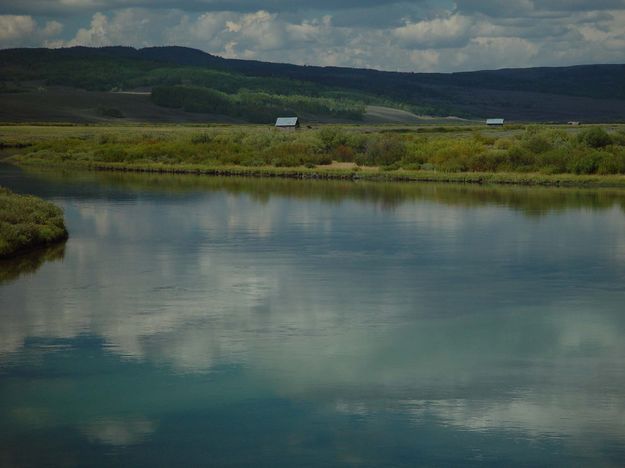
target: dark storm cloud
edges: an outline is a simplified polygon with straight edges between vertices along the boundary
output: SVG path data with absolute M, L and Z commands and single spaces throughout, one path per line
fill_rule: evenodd
M 457 10 L 466 13 L 480 13 L 492 17 L 542 16 L 542 15 L 563 14 L 588 11 L 596 11 L 625 8 L 625 0 L 596 0 L 592 1 L 582 0 L 518 0 L 511 2 L 503 2 L 500 0 L 456 0 Z
M 186 0 L 179 1 L 170 0 L 5 0 L 0 5 L 0 13 L 46 15 L 60 14 L 65 15 L 82 14 L 86 12 L 107 11 L 122 8 L 175 9 L 192 12 L 225 11 L 251 12 L 261 10 L 273 12 L 283 12 L 303 10 L 317 10 L 338 11 L 353 8 L 379 7 L 401 3 L 422 3 L 419 1 L 407 2 L 400 0 L 343 0 L 339 2 L 335 0 L 318 0 L 314 2 L 303 0 Z

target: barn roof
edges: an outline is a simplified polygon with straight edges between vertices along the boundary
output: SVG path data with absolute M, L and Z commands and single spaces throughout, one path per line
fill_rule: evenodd
M 292 127 L 297 126 L 298 122 L 298 117 L 278 117 L 276 121 L 275 126 L 278 127 Z
M 486 124 L 489 125 L 503 125 L 504 123 L 504 119 L 500 118 L 491 118 L 486 120 Z

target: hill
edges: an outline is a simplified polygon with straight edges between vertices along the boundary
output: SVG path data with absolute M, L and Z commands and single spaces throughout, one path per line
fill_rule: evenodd
M 371 121 L 382 115 L 381 121 L 388 121 L 389 114 L 399 121 L 414 121 L 415 115 L 454 116 L 479 119 L 490 116 L 526 121 L 558 121 L 577 120 L 588 122 L 625 120 L 625 65 L 585 65 L 570 67 L 511 69 L 455 73 L 406 73 L 335 67 L 304 66 L 222 58 L 194 49 L 179 47 L 153 47 L 138 49 L 127 47 L 110 47 L 98 48 L 75 47 L 63 49 L 9 49 L 0 51 L 0 99 L 18 107 L 20 101 L 37 101 L 36 96 L 62 85 L 65 93 L 72 88 L 100 94 L 97 101 L 110 99 L 112 109 L 118 109 L 121 97 L 109 92 L 118 90 L 152 92 L 151 101 L 144 96 L 141 104 L 160 111 L 146 112 L 148 120 L 210 120 L 270 122 L 276 114 L 296 113 L 318 121 Z M 107 115 L 105 103 L 99 103 L 101 118 L 128 118 L 121 109 L 117 116 Z M 6 111 L 0 113 L 0 120 L 12 120 Z M 395 109 L 400 112 L 379 112 L 380 108 Z M 29 117 L 35 119 L 37 112 L 34 108 Z

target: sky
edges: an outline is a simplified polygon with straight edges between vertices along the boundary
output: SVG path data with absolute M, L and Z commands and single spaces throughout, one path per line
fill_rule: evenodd
M 0 0 L 0 48 L 128 45 L 138 47 L 161 45 L 189 46 L 226 57 L 303 64 L 359 67 L 398 71 L 441 72 L 500 68 L 625 62 L 625 0 L 412 0 L 109 0 Z

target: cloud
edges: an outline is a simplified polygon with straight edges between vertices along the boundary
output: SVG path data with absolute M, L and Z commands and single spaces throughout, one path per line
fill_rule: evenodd
M 436 49 L 458 47 L 466 45 L 470 38 L 469 34 L 473 25 L 470 18 L 457 14 L 453 14 L 446 17 L 421 21 L 414 23 L 407 23 L 403 26 L 395 29 L 392 32 L 393 36 L 398 39 L 399 43 L 405 47 L 412 47 L 420 49 Z
M 3 44 L 10 41 L 20 40 L 32 34 L 36 28 L 36 24 L 32 17 L 21 15 L 2 15 L 0 18 L 0 40 Z
M 304 64 L 351 66 L 406 71 L 458 71 L 490 68 L 625 62 L 625 0 L 600 0 L 596 2 L 553 0 L 520 0 L 516 2 L 481 0 L 384 1 L 314 2 L 273 0 L 268 2 L 249 0 L 230 1 L 192 0 L 177 2 L 162 0 L 151 2 L 144 0 L 60 0 L 49 2 L 39 0 L 9 1 L 0 6 L 2 26 L 0 46 L 130 45 L 137 47 L 156 45 L 182 45 L 229 57 Z
M 56 20 L 47 21 L 42 27 L 33 17 L 26 15 L 0 15 L 0 47 L 14 47 L 39 45 L 62 32 L 64 26 Z
M 93 181 L 77 180 L 81 187 L 88 185 L 103 198 L 62 201 L 74 230 L 63 263 L 46 264 L 37 274 L 3 286 L 0 300 L 4 326 L 0 328 L 0 362 L 29 366 L 47 353 L 81 353 L 71 345 L 41 346 L 51 340 L 76 337 L 99 337 L 103 352 L 122 360 L 150 363 L 108 383 L 114 394 L 124 395 L 127 388 L 142 396 L 143 372 L 199 374 L 226 367 L 237 369 L 275 396 L 329 405 L 341 414 L 374 415 L 384 411 L 418 425 L 434 419 L 444 426 L 474 432 L 505 430 L 532 436 L 560 436 L 577 445 L 593 433 L 625 440 L 622 360 L 625 350 L 620 282 L 625 241 L 621 196 L 602 193 L 604 209 L 590 209 L 597 200 L 581 192 L 553 192 L 554 207 L 571 207 L 530 221 L 505 203 L 535 209 L 546 193 L 496 190 L 493 195 L 482 188 L 402 187 L 379 198 L 356 187 L 340 189 L 346 198 L 315 198 L 323 189 L 311 187 L 307 197 L 291 198 L 272 191 L 275 181 L 247 193 L 235 180 L 228 190 L 201 191 L 201 185 L 185 195 L 163 178 L 156 181 L 161 189 L 176 194 L 163 197 L 158 191 L 134 194 L 115 185 L 103 194 L 95 176 Z M 98 407 L 80 400 L 92 410 L 49 414 L 49 426 L 77 427 L 92 441 L 113 446 L 140 444 L 156 431 L 172 385 L 166 385 L 165 399 L 151 398 L 138 405 L 145 415 L 128 415 L 128 398 L 108 400 Z M 18 406 L 11 422 L 25 425 L 45 416 Z M 197 405 L 195 387 L 180 406 L 167 407 L 167 412 Z M 355 242 L 350 227 L 356 219 L 368 225 Z M 232 400 L 254 395 L 258 387 L 238 385 L 246 393 L 232 392 Z M 75 377 L 93 383 L 93 374 L 87 371 Z M 365 192 L 371 197 L 356 201 L 348 195 Z M 64 386 L 52 385 L 52 392 L 73 393 Z M 392 209 L 382 210 L 384 200 L 393 199 Z M 557 244 L 539 241 L 557 236 Z M 579 249 L 591 241 L 596 249 Z M 380 227 L 387 236 L 380 243 Z
M 123 420 L 111 419 L 103 419 L 96 422 L 84 425 L 81 430 L 90 440 L 105 444 L 116 446 L 125 446 L 138 444 L 142 442 L 152 433 L 156 430 L 156 423 L 142 418 L 136 418 Z
M 344 0 L 340 2 L 333 0 L 318 0 L 313 3 L 307 0 L 178 0 L 35 0 L 4 0 L 0 6 L 0 12 L 18 12 L 26 14 L 70 16 L 92 12 L 97 10 L 106 12 L 126 8 L 175 9 L 190 12 L 214 12 L 229 11 L 243 13 L 249 13 L 264 10 L 272 12 L 295 12 L 315 10 L 333 11 L 357 8 L 381 7 L 400 5 L 404 8 L 411 3 L 404 0 Z

